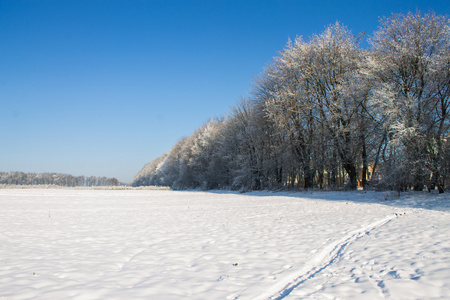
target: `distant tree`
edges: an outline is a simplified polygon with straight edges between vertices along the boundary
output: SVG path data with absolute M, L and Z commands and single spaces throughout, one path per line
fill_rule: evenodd
M 69 187 L 82 186 L 116 186 L 120 184 L 116 178 L 98 177 L 93 176 L 87 178 L 84 176 L 75 177 L 71 175 L 67 174 L 53 173 L 42 173 L 38 174 L 34 173 L 14 172 L 0 172 L 0 184 L 19 185 L 53 185 Z

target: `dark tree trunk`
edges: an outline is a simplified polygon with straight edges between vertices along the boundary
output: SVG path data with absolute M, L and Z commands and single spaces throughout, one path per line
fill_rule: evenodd
M 356 167 L 353 163 L 347 162 L 343 164 L 343 167 L 349 177 L 349 182 L 347 186 L 349 189 L 353 190 L 357 188 L 357 176 Z
M 364 189 L 367 183 L 367 171 L 368 173 L 367 159 L 366 146 L 364 138 L 362 136 L 362 160 L 363 164 L 362 171 L 362 186 Z

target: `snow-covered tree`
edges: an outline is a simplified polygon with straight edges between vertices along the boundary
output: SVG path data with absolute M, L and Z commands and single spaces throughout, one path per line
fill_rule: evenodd
M 335 179 L 339 165 L 346 171 L 349 179 L 349 187 L 356 188 L 358 155 L 361 144 L 361 118 L 366 112 L 363 108 L 367 103 L 368 92 L 365 75 L 360 72 L 360 63 L 363 58 L 363 53 L 359 46 L 359 40 L 343 25 L 336 23 L 325 30 L 322 34 L 314 36 L 310 42 L 304 42 L 302 38 L 297 38 L 294 43 L 290 42 L 267 73 L 276 83 L 272 97 L 267 101 L 266 109 L 269 115 L 279 127 L 280 132 L 287 135 L 289 142 L 294 154 L 302 168 L 304 187 L 309 188 L 313 186 L 314 178 L 319 173 L 321 186 L 325 170 Z
M 404 189 L 410 187 L 420 188 L 426 183 L 431 189 L 436 186 L 443 192 L 445 178 L 450 175 L 449 159 L 450 51 L 449 21 L 446 17 L 416 12 L 382 19 L 380 27 L 371 40 L 372 49 L 362 50 L 359 43 L 363 35 L 355 36 L 348 28 L 337 22 L 305 42 L 300 36 L 288 44 L 256 80 L 249 99 L 244 99 L 231 109 L 230 114 L 222 119 L 209 121 L 190 136 L 181 140 L 167 153 L 144 168 L 135 179 L 133 184 L 159 184 L 179 188 L 221 188 L 226 187 L 243 190 L 253 189 L 345 187 L 355 189 L 359 179 L 364 187 L 368 177 L 371 182 L 378 181 L 391 188 Z
M 405 188 L 411 186 L 421 190 L 426 183 L 429 187 L 437 186 L 443 192 L 442 171 L 442 161 L 445 150 L 443 141 L 448 136 L 449 124 L 449 67 L 450 39 L 449 22 L 447 18 L 430 13 L 423 14 L 418 11 L 416 13 L 396 14 L 381 20 L 381 26 L 370 41 L 374 51 L 371 64 L 372 77 L 377 80 L 373 99 L 379 107 L 379 112 L 386 117 L 389 133 L 389 154 L 387 158 L 391 173 L 385 175 L 391 177 L 389 181 L 394 182 L 397 188 Z M 401 176 L 398 174 L 410 174 Z

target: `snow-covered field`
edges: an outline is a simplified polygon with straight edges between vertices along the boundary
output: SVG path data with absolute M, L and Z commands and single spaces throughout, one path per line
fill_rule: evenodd
M 425 193 L 410 193 L 398 198 L 393 193 L 361 192 L 276 193 L 258 192 L 245 194 L 218 192 L 130 191 L 2 189 L 0 195 L 0 299 L 309 299 L 421 299 L 450 298 L 450 195 L 432 195 Z

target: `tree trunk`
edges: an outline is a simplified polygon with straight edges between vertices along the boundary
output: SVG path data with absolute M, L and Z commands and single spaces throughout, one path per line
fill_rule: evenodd
M 349 177 L 349 181 L 347 185 L 347 188 L 353 190 L 357 188 L 357 176 L 356 167 L 353 163 L 349 162 L 345 162 L 343 165 L 343 167 Z
M 304 189 L 309 189 L 313 187 L 314 177 L 314 176 L 312 173 L 311 169 L 309 165 L 305 165 L 303 169 L 304 173 Z
M 368 170 L 367 161 L 366 144 L 364 139 L 362 136 L 362 160 L 363 164 L 362 171 L 362 188 L 364 189 L 367 183 L 367 174 Z

